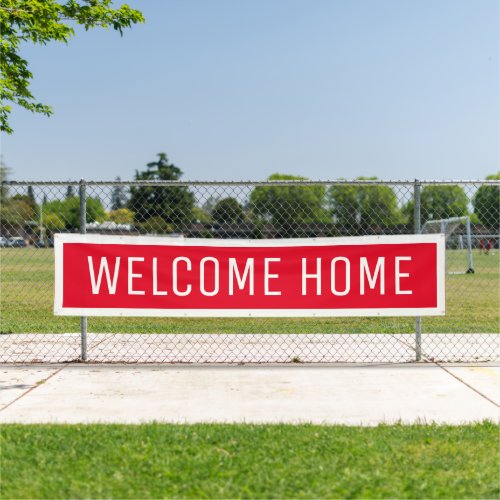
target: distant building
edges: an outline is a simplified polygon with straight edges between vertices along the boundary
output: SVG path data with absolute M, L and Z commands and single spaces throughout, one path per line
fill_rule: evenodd
M 100 223 L 96 222 L 88 223 L 86 226 L 86 232 L 94 234 L 119 235 L 139 235 L 140 233 L 138 229 L 132 224 L 119 224 L 115 222 L 111 221 L 107 221 Z

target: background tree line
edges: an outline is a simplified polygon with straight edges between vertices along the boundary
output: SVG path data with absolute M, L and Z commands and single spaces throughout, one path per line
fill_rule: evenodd
M 305 236 L 315 231 L 325 235 L 345 234 L 390 233 L 396 228 L 401 232 L 413 231 L 413 192 L 406 186 L 391 187 L 383 184 L 352 184 L 339 182 L 328 185 L 297 185 L 289 181 L 308 181 L 306 177 L 278 174 L 271 175 L 267 181 L 280 181 L 282 185 L 256 185 L 245 199 L 228 196 L 214 196 L 198 201 L 187 185 L 148 185 L 160 181 L 179 181 L 183 174 L 182 170 L 170 162 L 165 153 L 158 153 L 157 160 L 147 164 L 145 170 L 136 170 L 134 179 L 145 184 L 129 187 L 119 183 L 113 187 L 110 198 L 110 210 L 106 211 L 100 199 L 92 196 L 87 198 L 87 222 L 113 221 L 118 224 L 131 224 L 142 232 L 165 234 L 176 232 L 187 233 L 195 222 L 207 226 L 238 226 L 255 237 L 262 236 L 260 232 L 265 225 L 272 227 L 276 237 Z M 480 186 L 470 201 L 462 187 L 455 185 L 426 185 L 421 192 L 421 221 L 469 215 L 475 223 L 479 223 L 494 231 L 498 231 L 500 224 L 500 188 L 496 186 Z M 0 202 L 0 218 L 3 226 L 22 226 L 28 221 L 37 221 L 42 211 L 44 229 L 50 233 L 61 231 L 78 230 L 80 217 L 80 201 L 70 184 L 63 199 L 44 200 L 38 205 L 31 185 L 25 194 L 9 195 L 8 189 L 3 184 Z M 360 181 L 376 181 L 377 177 L 358 177 Z M 0 169 L 3 180 L 8 172 L 4 164 Z M 500 180 L 500 172 L 487 178 Z

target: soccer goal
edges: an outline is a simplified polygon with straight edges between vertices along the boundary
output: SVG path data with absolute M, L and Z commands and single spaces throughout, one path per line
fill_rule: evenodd
M 467 274 L 474 273 L 473 261 L 471 229 L 470 218 L 467 216 L 435 220 L 426 221 L 422 227 L 422 234 L 443 233 L 445 236 L 446 243 L 447 267 L 448 274 Z

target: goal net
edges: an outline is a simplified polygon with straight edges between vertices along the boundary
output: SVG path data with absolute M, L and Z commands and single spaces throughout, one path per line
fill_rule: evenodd
M 446 247 L 446 269 L 449 274 L 465 274 L 474 273 L 472 247 L 471 227 L 469 217 L 466 216 L 462 217 L 456 217 L 445 219 L 426 221 L 422 227 L 422 234 L 442 233 L 445 235 Z

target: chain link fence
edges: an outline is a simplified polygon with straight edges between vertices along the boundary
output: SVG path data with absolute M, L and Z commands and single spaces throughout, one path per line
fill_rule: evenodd
M 500 359 L 500 228 L 500 181 L 366 181 L 179 182 L 175 181 L 103 182 L 5 182 L 1 185 L 0 218 L 1 313 L 0 362 L 156 362 L 179 363 L 348 362 L 409 362 L 417 360 L 452 362 L 492 361 Z M 446 234 L 446 315 L 438 317 L 294 318 L 77 318 L 53 316 L 54 272 L 53 234 L 63 232 L 81 232 L 115 235 L 155 235 L 191 238 L 300 238 L 441 232 Z

